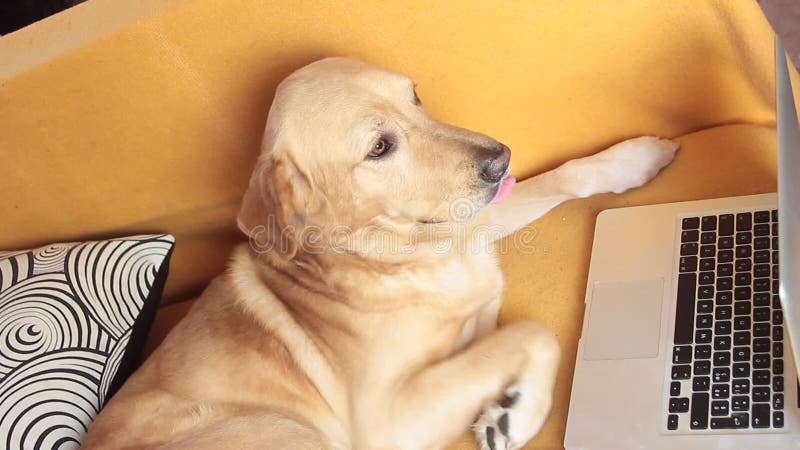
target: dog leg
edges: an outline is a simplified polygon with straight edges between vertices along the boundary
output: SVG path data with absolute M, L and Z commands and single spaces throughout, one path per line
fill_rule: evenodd
M 672 141 L 655 137 L 645 136 L 624 141 L 594 155 L 570 161 L 553 170 L 524 181 L 516 186 L 507 199 L 499 203 L 490 205 L 483 210 L 489 217 L 489 222 L 499 226 L 497 237 L 503 237 L 513 233 L 542 216 L 560 203 L 571 199 L 588 197 L 596 194 L 609 192 L 621 193 L 644 184 L 653 178 L 660 170 L 671 162 L 679 145 Z
M 502 397 L 508 386 L 518 385 L 520 413 L 509 417 L 515 422 L 512 443 L 524 436 L 533 436 L 540 427 L 549 411 L 560 352 L 554 333 L 540 323 L 525 321 L 510 324 L 477 341 L 454 356 L 426 369 L 406 383 L 395 399 L 393 413 L 395 429 L 402 430 L 399 448 L 441 448 L 451 442 L 467 429 L 482 410 Z M 486 426 L 495 427 L 494 431 L 485 430 L 484 434 L 496 433 L 500 437 L 506 429 L 496 420 L 492 426 L 485 420 Z

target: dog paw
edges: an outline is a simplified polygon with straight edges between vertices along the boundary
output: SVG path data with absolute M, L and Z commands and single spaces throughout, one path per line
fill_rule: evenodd
M 486 408 L 473 427 L 480 450 L 515 450 L 521 447 L 525 442 L 513 442 L 511 437 L 512 433 L 511 423 L 512 419 L 515 415 L 515 407 L 518 403 L 521 393 L 517 387 L 512 386 L 505 390 L 504 398 L 501 401 Z M 521 422 L 515 420 L 516 427 L 522 426 Z
M 672 161 L 680 145 L 671 140 L 650 136 L 643 136 L 621 142 L 604 151 L 594 155 L 567 163 L 569 178 L 568 182 L 572 185 L 573 191 L 578 197 L 587 197 L 598 193 L 611 192 L 618 194 L 643 185 L 655 177 L 658 172 Z

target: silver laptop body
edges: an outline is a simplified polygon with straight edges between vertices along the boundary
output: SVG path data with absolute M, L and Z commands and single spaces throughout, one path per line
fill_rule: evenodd
M 566 449 L 800 449 L 800 402 L 797 379 L 800 352 L 789 343 L 800 338 L 800 185 L 800 136 L 783 45 L 776 37 L 776 101 L 778 105 L 779 193 L 606 210 L 598 216 L 588 279 L 582 337 L 579 343 L 565 441 Z

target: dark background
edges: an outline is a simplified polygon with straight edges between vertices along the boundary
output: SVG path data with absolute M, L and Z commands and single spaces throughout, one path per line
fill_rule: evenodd
M 0 0 L 0 35 L 4 35 L 63 10 L 80 3 L 86 0 Z

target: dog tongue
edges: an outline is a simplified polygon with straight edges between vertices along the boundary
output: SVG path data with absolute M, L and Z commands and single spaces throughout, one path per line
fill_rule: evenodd
M 510 175 L 501 181 L 500 187 L 498 189 L 494 197 L 490 203 L 498 203 L 504 200 L 511 192 L 513 188 L 516 183 L 516 178 Z

